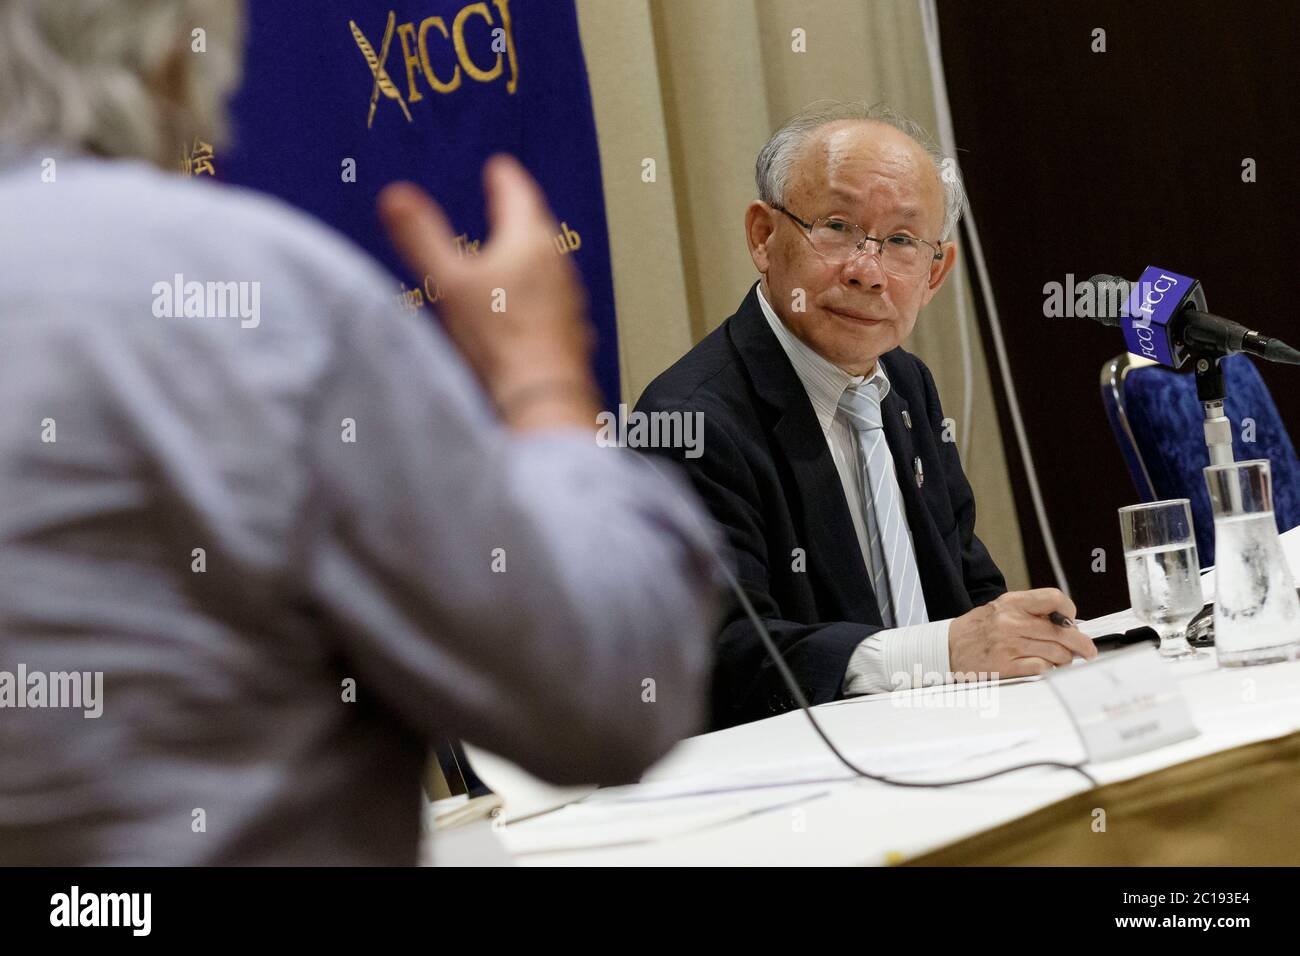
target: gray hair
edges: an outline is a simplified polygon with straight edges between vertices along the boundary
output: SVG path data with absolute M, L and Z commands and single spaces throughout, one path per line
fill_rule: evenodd
M 759 198 L 768 205 L 784 205 L 790 169 L 812 133 L 827 124 L 847 120 L 879 122 L 898 130 L 915 140 L 933 160 L 944 194 L 944 220 L 940 240 L 948 239 L 962 212 L 965 202 L 965 193 L 953 163 L 949 162 L 922 126 L 907 116 L 884 104 L 869 105 L 864 102 L 818 100 L 785 121 L 772 135 L 760 151 L 756 160 L 755 175 Z
M 239 83 L 242 63 L 243 0 L 0 0 L 0 141 L 22 145 L 44 143 L 115 157 L 133 157 L 163 163 L 173 154 L 178 158 L 191 136 L 216 144 L 228 137 L 227 98 Z M 194 52 L 193 30 L 203 29 L 206 52 Z M 167 73 L 174 63 L 180 69 L 177 76 Z

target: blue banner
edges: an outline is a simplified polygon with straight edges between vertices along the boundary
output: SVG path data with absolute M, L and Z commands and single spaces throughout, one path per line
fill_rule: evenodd
M 244 86 L 234 102 L 235 142 L 218 156 L 196 143 L 190 170 L 274 194 L 326 221 L 389 267 L 395 276 L 393 297 L 410 309 L 436 309 L 439 296 L 435 277 L 411 275 L 392 250 L 377 221 L 374 202 L 381 187 L 398 178 L 418 182 L 435 196 L 450 217 L 464 255 L 474 255 L 487 236 L 480 169 L 488 156 L 502 150 L 518 157 L 542 185 L 559 225 L 554 240 L 557 254 L 572 255 L 585 280 L 598 341 L 594 368 L 608 404 L 620 400 L 614 300 L 595 123 L 573 0 L 388 0 L 320 0 L 307 4 L 258 1 L 250 4 Z

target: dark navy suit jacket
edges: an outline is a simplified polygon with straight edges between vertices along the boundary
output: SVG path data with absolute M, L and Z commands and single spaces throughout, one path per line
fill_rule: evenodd
M 738 577 L 811 704 L 838 698 L 852 652 L 863 639 L 883 627 L 831 451 L 806 391 L 761 310 L 756 290 L 752 288 L 736 313 L 650 384 L 638 404 L 638 412 L 703 412 L 703 454 L 689 459 L 681 448 L 652 450 L 680 462 L 730 541 Z M 975 532 L 975 503 L 954 443 L 943 441 L 943 412 L 931 372 L 917 357 L 898 347 L 880 357 L 892 386 L 882 406 L 885 433 L 899 479 L 930 620 L 952 619 L 1006 591 L 1005 580 Z M 777 714 L 796 706 L 737 601 L 732 600 L 717 637 L 713 695 L 714 729 Z M 915 458 L 921 459 L 922 485 L 915 480 Z

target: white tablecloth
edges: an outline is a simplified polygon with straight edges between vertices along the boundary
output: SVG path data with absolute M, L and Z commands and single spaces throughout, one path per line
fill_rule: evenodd
M 880 864 L 923 852 L 1011 820 L 1087 788 L 1086 780 L 1070 770 L 1043 768 L 1021 771 L 984 782 L 943 789 L 900 788 L 865 780 L 841 780 L 630 802 L 615 800 L 638 795 L 628 788 L 587 797 L 591 789 L 549 789 L 500 759 L 471 748 L 471 758 L 483 779 L 505 798 L 508 825 L 492 828 L 507 851 L 522 865 Z M 935 688 L 833 702 L 814 709 L 820 722 L 842 751 L 885 755 L 906 747 L 933 748 L 946 742 L 991 742 L 985 754 L 948 754 L 950 765 L 907 775 L 907 779 L 950 779 L 1035 760 L 1081 761 L 1084 751 L 1060 703 L 1043 680 L 1033 679 L 965 689 Z M 1211 660 L 1172 664 L 1201 733 L 1196 738 L 1123 760 L 1087 767 L 1102 784 L 1132 777 L 1227 748 L 1300 730 L 1300 662 L 1222 670 Z M 765 783 L 787 766 L 790 779 L 806 780 L 827 754 L 802 712 L 791 713 L 686 740 L 644 777 L 644 793 L 651 797 L 677 782 L 730 786 L 745 778 Z M 1300 533 L 1283 536 L 1292 569 L 1300 569 Z M 827 777 L 835 774 L 834 763 L 826 762 Z

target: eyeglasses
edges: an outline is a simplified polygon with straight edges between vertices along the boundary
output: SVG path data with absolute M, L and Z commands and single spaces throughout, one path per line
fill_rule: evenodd
M 904 234 L 896 234 L 883 238 L 870 237 L 858 225 L 835 218 L 819 218 L 809 224 L 780 205 L 773 205 L 774 209 L 786 215 L 806 231 L 806 235 L 814 251 L 828 260 L 835 262 L 847 262 L 865 252 L 867 242 L 874 242 L 877 246 L 882 267 L 887 272 L 898 277 L 913 278 L 927 275 L 934 261 L 942 261 L 943 253 L 935 244 Z

